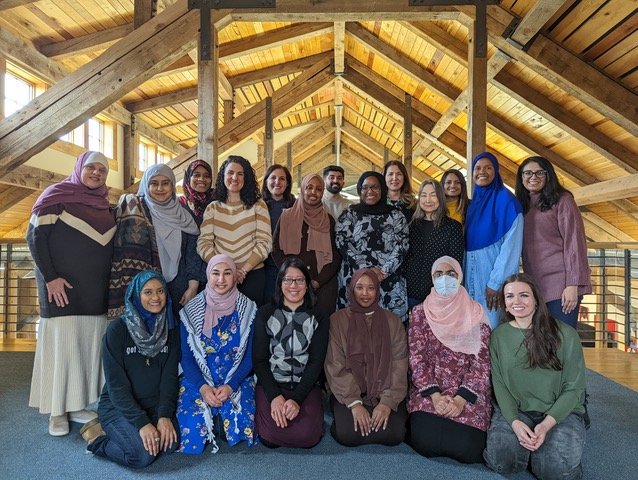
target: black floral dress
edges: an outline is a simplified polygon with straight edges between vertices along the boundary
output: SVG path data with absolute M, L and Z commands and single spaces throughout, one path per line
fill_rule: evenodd
M 381 283 L 380 304 L 383 308 L 391 311 L 405 321 L 407 317 L 407 294 L 405 281 L 400 273 L 402 262 L 408 250 L 408 226 L 404 215 L 398 208 L 382 214 L 361 213 L 349 208 L 342 213 L 336 226 L 336 245 L 343 259 L 339 276 L 339 285 L 338 308 L 345 308 L 348 304 L 346 293 L 347 287 L 354 272 L 363 267 L 378 267 L 388 275 Z

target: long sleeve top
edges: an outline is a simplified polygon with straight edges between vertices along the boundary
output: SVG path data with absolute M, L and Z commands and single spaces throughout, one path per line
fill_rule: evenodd
M 349 200 L 344 197 L 339 193 L 336 194 L 332 194 L 326 190 L 324 190 L 322 201 L 326 210 L 333 218 L 336 222 L 338 220 L 342 212 L 348 208 L 352 204 Z
M 328 343 L 329 321 L 320 309 L 308 309 L 303 305 L 293 312 L 286 307 L 278 308 L 269 303 L 258 310 L 255 320 L 253 344 L 253 365 L 258 385 L 262 385 L 269 402 L 281 394 L 282 388 L 292 391 L 291 398 L 301 405 L 318 380 L 322 372 Z
M 235 203 L 214 201 L 205 210 L 197 246 L 197 251 L 206 263 L 215 255 L 221 253 L 229 255 L 239 267 L 247 262 L 251 269 L 262 268 L 265 260 L 272 249 L 272 237 L 269 212 L 265 203 L 261 198 L 249 209 L 241 201 Z
M 559 321 L 561 344 L 557 354 L 563 369 L 558 371 L 550 369 L 527 368 L 527 351 L 523 343 L 525 331 L 517 328 L 508 323 L 503 324 L 493 331 L 490 344 L 492 379 L 496 399 L 503 415 L 510 424 L 519 417 L 519 411 L 528 411 L 541 412 L 551 416 L 560 424 L 571 412 L 583 414 L 586 383 L 584 360 L 580 340 L 575 329 Z
M 152 359 L 137 352 L 137 348 L 123 320 L 117 319 L 109 324 L 103 340 L 103 361 L 105 377 L 105 383 L 99 402 L 98 412 L 101 423 L 106 424 L 118 417 L 123 417 L 138 429 L 162 417 L 171 418 L 175 415 L 178 391 L 178 364 L 180 355 L 179 334 L 177 328 L 170 329 L 165 347 Z
M 408 403 L 408 412 L 422 411 L 436 415 L 430 395 L 436 392 L 452 396 L 458 395 L 468 401 L 460 415 L 451 420 L 485 431 L 489 428 L 491 416 L 490 356 L 489 354 L 490 328 L 485 324 L 481 326 L 481 347 L 477 356 L 450 350 L 436 338 L 427 321 L 422 304 L 413 309 L 408 333 L 409 359 L 411 374 L 411 385 Z
M 561 299 L 563 290 L 568 286 L 577 286 L 579 296 L 592 292 L 585 233 L 582 217 L 572 196 L 568 193 L 564 193 L 552 208 L 541 213 L 537 206 L 539 194 L 531 194 L 530 209 L 524 217 L 524 234 L 522 255 L 524 271 L 531 276 L 539 287 L 546 302 Z
M 329 341 L 325 364 L 326 378 L 332 392 L 339 403 L 347 406 L 357 400 L 362 400 L 362 392 L 352 372 L 347 366 L 347 360 L 349 320 L 347 316 L 338 312 L 331 315 Z M 407 380 L 408 360 L 407 339 L 405 329 L 399 317 L 387 311 L 388 315 L 378 318 L 370 318 L 369 321 L 388 321 L 390 335 L 385 341 L 390 342 L 392 355 L 391 375 L 390 386 L 381 392 L 379 403 L 383 404 L 396 411 L 399 403 L 403 401 L 407 394 Z

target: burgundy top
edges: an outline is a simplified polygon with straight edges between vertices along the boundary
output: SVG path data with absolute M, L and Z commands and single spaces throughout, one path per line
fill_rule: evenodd
M 561 196 L 557 204 L 547 211 L 542 212 L 537 208 L 538 194 L 531 193 L 530 198 L 530 209 L 524 217 L 524 236 L 522 256 L 523 262 L 523 270 L 535 280 L 546 302 L 561 299 L 562 293 L 566 286 L 577 285 L 579 295 L 591 293 L 592 289 L 587 254 L 586 240 L 583 221 L 578 208 L 571 194 L 565 193 Z

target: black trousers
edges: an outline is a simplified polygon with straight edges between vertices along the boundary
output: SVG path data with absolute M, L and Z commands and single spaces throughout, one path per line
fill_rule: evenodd
M 256 303 L 257 307 L 261 307 L 265 302 L 264 296 L 266 277 L 264 268 L 258 268 L 260 269 L 251 270 L 246 276 L 246 277 L 242 283 L 238 285 L 238 290 Z

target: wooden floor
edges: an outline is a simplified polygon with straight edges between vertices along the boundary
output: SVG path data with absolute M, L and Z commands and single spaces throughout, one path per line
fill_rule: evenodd
M 597 372 L 608 378 L 633 390 L 638 392 L 638 354 L 626 353 L 620 350 L 614 349 L 590 348 L 585 348 L 584 351 L 586 366 L 592 370 Z M 0 340 L 0 351 L 27 352 L 34 352 L 36 343 L 35 340 Z

